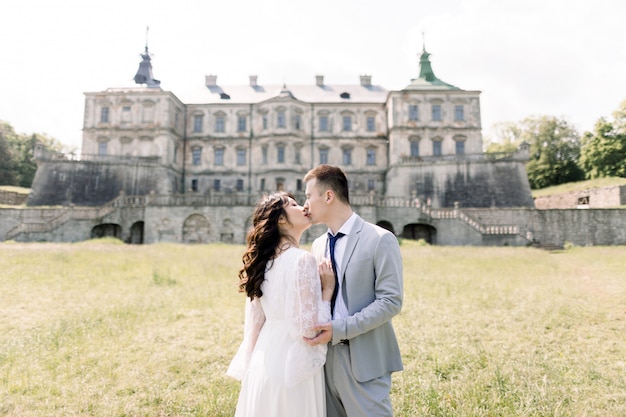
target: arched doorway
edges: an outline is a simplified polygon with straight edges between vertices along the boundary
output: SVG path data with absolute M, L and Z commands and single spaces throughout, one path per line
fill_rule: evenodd
M 132 244 L 143 244 L 144 240 L 144 223 L 143 221 L 140 221 L 136 222 L 131 226 L 130 233 L 129 243 Z
M 392 224 L 389 222 L 385 220 L 382 220 L 375 223 L 379 226 L 387 230 L 388 230 L 395 235 L 395 232 Z
M 220 241 L 224 243 L 228 243 L 230 244 L 234 243 L 234 234 L 232 222 L 230 219 L 225 219 L 223 222 L 221 231 L 220 232 Z
M 121 235 L 122 229 L 120 225 L 116 224 L 112 224 L 106 223 L 108 224 L 100 224 L 93 227 L 91 231 L 91 238 L 94 239 L 106 237 L 113 237 L 121 240 Z
M 197 214 L 192 214 L 184 221 L 183 228 L 183 235 L 182 237 L 183 243 L 209 243 L 209 222 L 203 215 Z
M 430 244 L 436 243 L 436 229 L 430 225 L 422 224 L 417 224 L 413 223 L 404 226 L 401 238 L 416 240 L 420 240 L 421 239 Z

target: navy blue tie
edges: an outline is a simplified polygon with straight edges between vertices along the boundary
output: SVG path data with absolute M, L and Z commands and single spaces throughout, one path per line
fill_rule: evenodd
M 331 301 L 331 315 L 335 316 L 334 315 L 334 309 L 339 287 L 339 281 L 338 277 L 334 251 L 335 249 L 335 245 L 338 239 L 345 235 L 342 233 L 338 233 L 334 236 L 330 233 L 328 233 L 329 248 L 331 263 L 334 272 L 335 280 L 335 285 Z

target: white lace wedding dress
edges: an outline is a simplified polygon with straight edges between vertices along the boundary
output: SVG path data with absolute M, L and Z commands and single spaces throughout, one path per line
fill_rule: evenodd
M 330 321 L 330 304 L 321 300 L 321 287 L 316 260 L 310 253 L 298 248 L 290 248 L 275 259 L 262 285 L 263 296 L 252 301 L 247 297 L 244 330 L 244 339 L 226 373 L 242 381 L 235 417 L 326 417 L 323 368 L 326 358 L 327 345 L 309 346 L 301 338 L 314 336 L 311 325 Z

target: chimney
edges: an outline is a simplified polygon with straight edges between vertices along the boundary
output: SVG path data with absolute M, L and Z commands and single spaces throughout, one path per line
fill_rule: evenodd
M 257 82 L 258 76 L 256 75 L 250 75 L 249 78 L 250 86 L 252 87 L 256 87 L 258 86 Z
M 206 75 L 205 78 L 205 83 L 207 87 L 216 87 L 217 85 L 217 75 Z
M 372 86 L 371 85 L 371 76 L 369 75 L 361 75 L 360 78 L 360 82 L 361 86 L 368 87 Z
M 316 85 L 319 86 L 323 86 L 324 84 L 324 76 L 322 75 L 316 75 Z

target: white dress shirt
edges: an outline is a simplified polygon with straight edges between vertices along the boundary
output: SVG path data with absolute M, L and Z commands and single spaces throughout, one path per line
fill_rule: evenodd
M 338 294 L 335 302 L 334 317 L 344 319 L 350 316 L 348 309 L 342 295 L 342 283 L 343 283 L 341 267 L 345 250 L 350 233 L 352 233 L 352 228 L 356 218 L 356 214 L 353 212 L 346 222 L 342 225 L 338 231 L 346 235 L 337 240 L 335 247 L 335 251 L 334 255 L 337 267 L 338 287 Z M 330 259 L 329 243 L 327 241 L 325 252 L 325 256 Z M 330 229 L 328 229 L 328 233 L 332 233 Z

